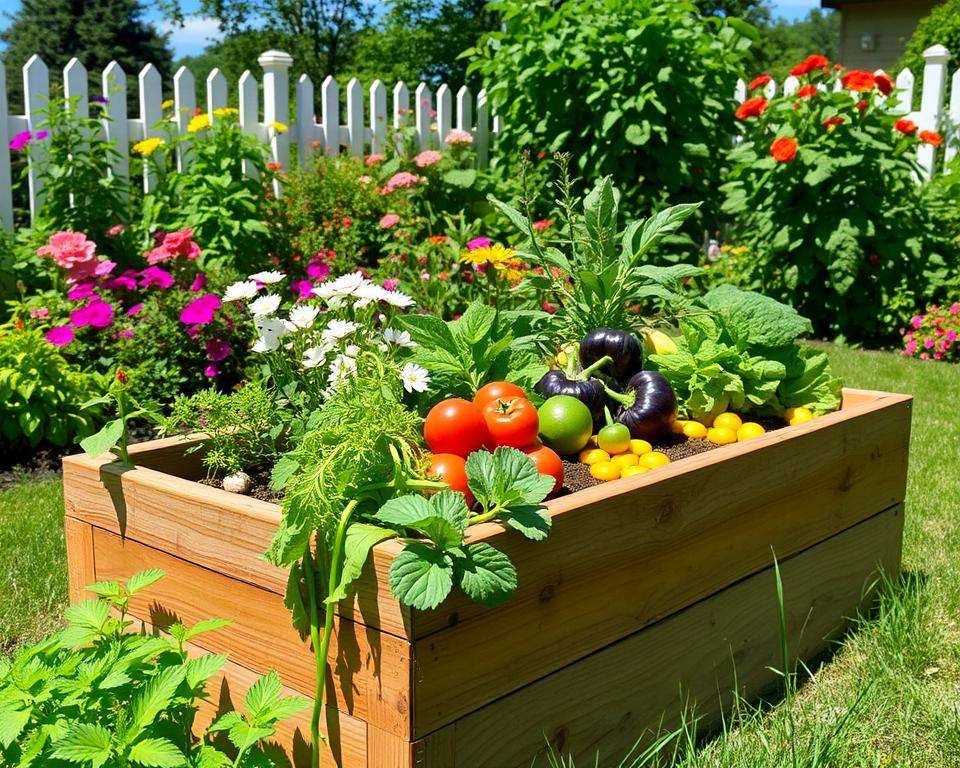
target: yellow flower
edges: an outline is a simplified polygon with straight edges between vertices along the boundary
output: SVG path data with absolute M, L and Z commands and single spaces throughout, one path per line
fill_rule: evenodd
M 141 141 L 132 146 L 132 151 L 135 153 L 145 157 L 149 156 L 160 147 L 165 144 L 164 140 L 156 137 L 152 137 Z
M 270 127 L 278 134 L 284 133 L 288 131 L 288 127 L 286 124 L 276 121 L 270 122 Z
M 221 107 L 223 108 L 218 108 L 213 111 L 214 116 L 220 118 L 231 116 L 237 116 L 239 113 L 238 109 L 229 107 Z
M 174 106 L 174 101 L 171 99 L 167 99 L 162 102 L 161 107 L 164 110 L 169 109 Z
M 461 257 L 461 261 L 477 264 L 487 263 L 496 265 L 503 264 L 514 259 L 514 251 L 499 244 L 478 248 L 467 252 Z
M 205 114 L 201 114 L 192 117 L 188 124 L 187 129 L 188 133 L 196 133 L 209 127 L 211 123 L 209 115 Z

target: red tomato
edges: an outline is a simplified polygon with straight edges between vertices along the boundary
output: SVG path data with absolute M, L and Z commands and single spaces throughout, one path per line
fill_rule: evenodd
M 489 447 L 509 446 L 522 449 L 528 447 L 536 441 L 539 430 L 539 416 L 536 408 L 527 398 L 515 397 L 493 399 L 483 407 L 483 414 L 490 437 Z
M 424 438 L 432 453 L 450 453 L 465 458 L 472 452 L 484 447 L 488 439 L 488 433 L 485 421 L 480 409 L 471 402 L 460 398 L 453 398 L 442 401 L 434 406 L 428 414 L 424 426 Z
M 539 443 L 524 449 L 524 452 L 533 459 L 540 474 L 552 476 L 555 480 L 554 487 L 550 494 L 556 493 L 563 486 L 564 475 L 563 464 L 558 454 L 550 448 Z
M 474 503 L 474 497 L 468 487 L 467 477 L 464 458 L 450 453 L 441 453 L 432 455 L 430 465 L 426 473 L 428 478 L 441 480 L 447 483 L 451 490 L 463 493 L 468 507 L 472 507 Z
M 526 394 L 522 388 L 515 384 L 503 381 L 494 381 L 485 385 L 478 390 L 473 399 L 474 404 L 481 409 L 493 400 L 517 397 L 526 399 Z

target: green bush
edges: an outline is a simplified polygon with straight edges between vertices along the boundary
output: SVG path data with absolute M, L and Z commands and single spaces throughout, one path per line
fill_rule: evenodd
M 98 375 L 83 372 L 63 358 L 56 348 L 47 342 L 39 330 L 20 329 L 15 325 L 0 326 L 0 430 L 5 444 L 14 448 L 34 447 L 45 441 L 65 447 L 95 430 L 94 415 L 80 407 L 100 390 L 102 381 Z
M 725 186 L 724 212 L 734 217 L 730 233 L 734 242 L 749 249 L 738 260 L 738 282 L 789 303 L 813 320 L 815 333 L 856 341 L 895 341 L 897 328 L 922 299 L 935 298 L 949 272 L 946 256 L 951 250 L 922 203 L 923 192 L 916 181 L 915 150 L 924 133 L 891 115 L 887 108 L 891 83 L 864 72 L 838 73 L 823 61 L 801 77 L 802 89 L 792 96 L 778 96 L 768 102 L 757 94 L 763 83 L 758 83 L 750 99 L 738 108 L 744 141 L 728 153 L 730 169 Z M 834 92 L 834 83 L 844 77 L 844 89 Z
M 922 19 L 908 42 L 903 55 L 892 71 L 897 72 L 908 66 L 917 79 L 918 86 L 915 90 L 915 97 L 918 106 L 920 91 L 919 83 L 925 64 L 922 52 L 933 45 L 941 45 L 947 48 L 951 54 L 949 68 L 952 72 L 960 62 L 960 0 L 946 0 L 932 9 L 929 15 Z
M 723 157 L 717 148 L 727 145 L 735 127 L 727 106 L 755 30 L 737 19 L 700 18 L 692 4 L 651 0 L 570 0 L 558 5 L 550 0 L 503 0 L 492 5 L 503 17 L 503 30 L 488 34 L 471 51 L 471 71 L 479 73 L 488 90 L 493 112 L 503 120 L 497 151 L 508 163 L 524 151 L 570 151 L 587 189 L 600 177 L 609 176 L 624 195 L 625 208 L 634 216 L 644 216 L 670 202 L 714 201 Z M 700 223 L 711 226 L 714 211 L 705 205 Z

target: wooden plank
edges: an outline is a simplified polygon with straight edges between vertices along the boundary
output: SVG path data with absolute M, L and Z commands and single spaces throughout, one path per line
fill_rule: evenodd
M 371 725 L 367 733 L 368 768 L 412 768 L 413 764 L 412 751 L 412 745 L 407 738 L 387 733 Z
M 117 153 L 109 159 L 111 173 L 122 180 L 126 186 L 129 181 L 129 169 L 130 155 L 127 98 L 127 82 L 125 73 L 117 61 L 111 61 L 102 73 L 102 94 L 108 101 L 104 108 L 103 126 L 106 139 L 114 144 Z M 130 190 L 125 190 L 124 194 L 128 195 Z
M 909 398 L 888 398 L 868 406 L 855 418 L 832 414 L 792 429 L 766 434 L 760 447 L 748 443 L 712 450 L 648 475 L 604 484 L 550 503 L 555 525 L 548 540 L 533 543 L 493 525 L 478 527 L 471 540 L 485 540 L 507 553 L 518 568 L 519 588 L 510 601 L 492 611 L 455 594 L 441 610 L 414 616 L 414 739 L 691 604 L 771 564 L 771 547 L 782 558 L 807 548 L 899 502 L 904 498 L 910 413 Z M 447 628 L 424 636 L 424 629 Z
M 140 121 L 143 133 L 141 138 L 145 139 L 153 137 L 164 138 L 161 123 L 163 116 L 162 103 L 163 99 L 162 86 L 162 80 L 159 70 L 152 64 L 148 64 L 139 72 L 138 83 L 140 106 Z M 143 186 L 144 192 L 148 193 L 154 190 L 158 182 L 158 178 L 150 163 L 143 163 Z
M 95 570 L 93 529 L 91 525 L 69 517 L 65 517 L 65 537 L 66 543 L 69 598 L 71 604 L 75 604 L 92 595 L 87 595 L 85 588 L 96 581 Z
M 694 704 L 704 730 L 728 704 L 735 686 L 743 697 L 753 698 L 778 678 L 768 668 L 781 668 L 774 571 L 770 568 L 478 711 L 413 746 L 416 751 L 454 743 L 455 757 L 421 763 L 427 768 L 528 768 L 535 756 L 543 757 L 546 739 L 574 757 L 577 765 L 593 765 L 598 752 L 600 765 L 616 765 L 646 729 L 656 729 L 663 714 L 665 728 L 676 727 L 685 701 Z M 878 564 L 891 576 L 899 570 L 903 515 L 899 505 L 781 563 L 791 654 L 808 660 L 830 645 L 844 629 L 844 620 L 868 601 L 863 592 L 872 584 Z
M 162 569 L 167 575 L 144 595 L 131 600 L 130 614 L 161 628 L 176 620 L 191 624 L 211 616 L 230 620 L 232 625 L 197 637 L 197 645 L 211 652 L 228 653 L 234 661 L 260 674 L 276 669 L 286 684 L 299 691 L 314 691 L 314 659 L 308 645 L 294 630 L 281 596 L 183 561 L 168 554 L 96 528 L 94 532 L 96 579 L 125 579 L 137 571 L 153 567 Z M 397 735 L 409 735 L 409 696 L 410 672 L 408 642 L 346 620 L 337 621 L 331 644 L 327 704 Z

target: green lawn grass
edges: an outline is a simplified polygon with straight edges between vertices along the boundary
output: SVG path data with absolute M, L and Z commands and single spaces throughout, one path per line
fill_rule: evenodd
M 795 696 L 758 711 L 746 710 L 724 734 L 682 750 L 677 762 L 686 767 L 757 768 L 761 766 L 855 768 L 932 768 L 936 766 L 960 766 L 960 415 L 960 366 L 920 362 L 892 354 L 830 349 L 834 367 L 849 386 L 912 393 L 915 397 L 904 555 L 905 583 L 889 589 L 877 615 L 865 621 L 850 635 L 834 657 L 803 684 Z M 44 634 L 55 625 L 66 595 L 61 486 L 56 480 L 26 482 L 0 494 L 0 654 Z

